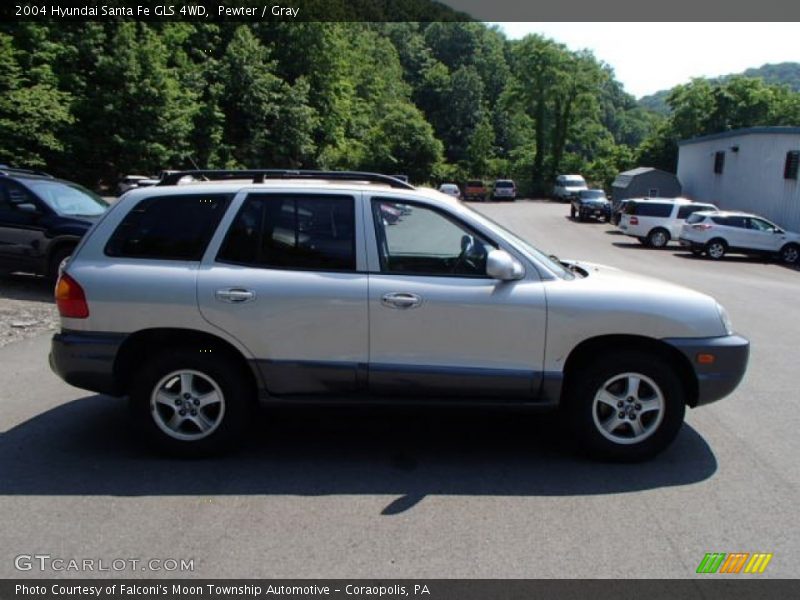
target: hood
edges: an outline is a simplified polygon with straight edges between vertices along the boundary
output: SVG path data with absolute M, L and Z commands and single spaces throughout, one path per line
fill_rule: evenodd
M 581 261 L 563 261 L 585 275 L 572 280 L 558 282 L 552 286 L 548 286 L 548 305 L 565 316 L 573 315 L 578 320 L 579 315 L 593 312 L 602 315 L 596 326 L 600 328 L 599 334 L 610 329 L 620 333 L 650 336 L 658 339 L 670 337 L 711 337 L 727 335 L 716 300 L 707 295 L 677 284 L 607 266 Z M 591 321 L 586 320 L 587 328 Z

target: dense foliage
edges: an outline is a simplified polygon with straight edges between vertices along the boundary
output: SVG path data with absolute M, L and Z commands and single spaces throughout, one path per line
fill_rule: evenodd
M 111 186 L 125 173 L 153 173 L 166 168 L 266 167 L 356 169 L 408 174 L 414 182 L 462 181 L 472 177 L 517 179 L 525 193 L 544 193 L 558 172 L 582 172 L 597 184 L 608 185 L 618 171 L 643 162 L 660 167 L 674 162 L 675 139 L 748 124 L 798 123 L 797 94 L 748 79 L 735 79 L 719 86 L 697 82 L 675 89 L 668 99 L 673 110 L 667 118 L 641 107 L 618 83 L 611 68 L 584 51 L 576 52 L 535 34 L 512 42 L 496 29 L 475 22 L 391 23 L 187 23 L 95 22 L 77 24 L 18 23 L 0 26 L 0 163 L 42 168 L 97 188 Z

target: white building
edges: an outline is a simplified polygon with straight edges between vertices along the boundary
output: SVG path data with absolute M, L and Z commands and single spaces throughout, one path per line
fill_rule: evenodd
M 677 175 L 683 187 L 683 194 L 693 200 L 712 202 L 723 209 L 748 211 L 763 216 L 784 228 L 800 232 L 800 185 L 798 170 L 800 163 L 800 127 L 754 127 L 705 136 L 679 142 L 679 151 Z

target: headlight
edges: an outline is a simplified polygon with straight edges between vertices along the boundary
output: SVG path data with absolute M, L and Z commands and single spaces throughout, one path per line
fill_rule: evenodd
M 723 326 L 725 330 L 728 335 L 732 335 L 734 331 L 732 322 L 729 315 L 725 309 L 721 304 L 717 303 L 717 310 Z

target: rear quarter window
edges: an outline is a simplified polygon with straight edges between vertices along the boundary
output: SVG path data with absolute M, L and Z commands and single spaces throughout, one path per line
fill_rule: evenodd
M 232 197 L 228 194 L 194 194 L 190 195 L 154 196 L 146 198 L 135 205 L 119 224 L 106 245 L 104 254 L 114 257 L 151 259 L 199 261 Z

